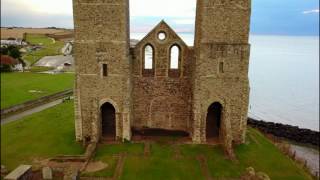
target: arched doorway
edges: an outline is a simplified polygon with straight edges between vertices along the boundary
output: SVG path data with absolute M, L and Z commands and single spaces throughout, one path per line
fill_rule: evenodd
M 102 132 L 102 137 L 110 139 L 108 138 L 110 138 L 114 139 L 116 135 L 116 120 L 115 109 L 112 104 L 111 104 L 107 102 L 101 106 L 101 110 Z
M 209 139 L 218 139 L 219 137 L 220 126 L 221 122 L 221 118 L 222 106 L 220 103 L 216 102 L 212 104 L 211 104 L 209 108 L 208 109 L 206 121 L 206 138 Z

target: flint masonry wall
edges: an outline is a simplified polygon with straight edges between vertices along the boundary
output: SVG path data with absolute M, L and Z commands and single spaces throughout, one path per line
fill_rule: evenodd
M 140 41 L 134 49 L 133 57 L 133 71 L 132 75 L 133 79 L 133 88 L 132 95 L 134 107 L 133 108 L 133 113 L 132 126 L 135 128 L 149 127 L 147 128 L 158 128 L 170 130 L 183 130 L 181 131 L 191 132 L 191 96 L 192 98 L 190 82 L 191 69 L 190 62 L 194 60 L 190 49 L 166 23 L 163 21 L 155 27 L 144 39 Z M 150 44 L 153 48 L 153 62 L 154 66 L 152 70 L 144 70 L 144 61 L 145 47 Z M 170 61 L 171 47 L 176 44 L 180 49 L 179 69 L 170 69 Z M 167 36 L 164 40 L 160 40 L 157 35 L 162 32 Z
M 130 115 L 131 111 L 129 71 L 129 4 L 128 0 L 73 0 L 74 12 L 75 34 L 76 82 L 76 136 L 78 141 L 88 137 L 93 141 L 98 141 L 101 134 L 101 126 L 100 107 L 107 102 L 111 103 L 116 108 L 116 135 L 118 139 L 123 138 L 130 139 Z M 102 77 L 102 64 L 108 64 L 108 76 Z
M 214 102 L 218 102 L 223 106 L 220 135 L 226 150 L 230 151 L 232 142 L 239 143 L 244 142 L 248 105 L 249 88 L 248 77 L 249 51 L 250 47 L 248 43 L 250 16 L 251 7 L 250 0 L 197 0 L 197 7 L 195 43 L 195 50 L 196 62 L 193 83 L 193 109 L 194 127 L 193 140 L 197 142 L 206 142 L 205 132 L 206 130 L 205 124 L 207 111 L 209 106 Z

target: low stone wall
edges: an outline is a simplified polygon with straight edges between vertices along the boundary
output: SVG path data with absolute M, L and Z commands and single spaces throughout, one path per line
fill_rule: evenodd
M 56 40 L 71 39 L 75 38 L 74 37 L 74 36 L 73 32 L 67 33 L 67 32 L 64 34 L 47 34 L 45 35 Z
M 33 108 L 44 104 L 49 103 L 56 100 L 61 99 L 65 97 L 73 95 L 73 89 L 70 89 L 68 90 L 56 93 L 51 95 L 45 96 L 35 100 L 28 101 L 24 103 L 16 105 L 3 109 L 1 109 L 1 119 L 3 119 L 7 117 Z
M 258 129 L 265 133 L 271 134 L 275 136 L 285 138 L 301 143 L 310 144 L 314 145 L 319 146 L 319 132 L 314 131 L 307 129 L 301 129 L 297 126 L 285 125 L 278 123 L 260 121 L 250 118 L 248 118 L 248 125 L 250 126 Z

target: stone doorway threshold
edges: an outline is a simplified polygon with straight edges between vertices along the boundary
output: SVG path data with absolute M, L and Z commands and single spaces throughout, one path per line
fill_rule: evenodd
M 192 140 L 188 132 L 177 130 L 170 130 L 154 128 L 132 128 L 132 141 L 137 143 L 142 142 L 156 142 L 173 144 L 182 143 L 180 144 L 187 143 L 192 143 Z
M 191 137 L 189 133 L 184 131 L 174 130 L 155 129 L 147 128 L 136 129 L 132 128 L 132 135 L 131 142 L 134 143 L 145 143 L 150 142 L 150 143 L 154 142 L 158 143 L 175 144 L 194 144 Z M 119 140 L 115 140 L 115 137 L 109 136 L 102 136 L 99 144 L 120 144 L 123 143 Z M 207 143 L 201 143 L 199 144 L 216 145 L 220 145 L 222 144 L 218 137 L 213 138 L 207 139 Z

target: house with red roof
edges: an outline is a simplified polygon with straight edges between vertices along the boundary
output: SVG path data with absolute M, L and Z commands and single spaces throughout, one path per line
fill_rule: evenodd
M 10 56 L 6 55 L 1 55 L 0 63 L 0 67 L 1 71 L 23 71 L 23 67 L 22 63 L 18 60 Z

